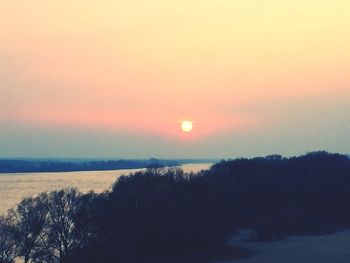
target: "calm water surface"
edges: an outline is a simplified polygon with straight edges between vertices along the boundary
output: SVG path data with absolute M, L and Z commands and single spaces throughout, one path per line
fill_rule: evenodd
M 130 169 L 128 170 L 91 171 L 38 173 L 22 173 L 0 174 L 0 214 L 4 213 L 9 209 L 13 207 L 25 197 L 35 195 L 42 192 L 57 190 L 69 187 L 75 187 L 84 193 L 92 190 L 99 193 L 109 189 L 119 176 L 134 172 L 139 171 L 144 169 Z M 209 168 L 211 164 L 208 163 L 204 164 L 190 164 L 182 165 L 181 168 L 186 172 L 195 172 Z

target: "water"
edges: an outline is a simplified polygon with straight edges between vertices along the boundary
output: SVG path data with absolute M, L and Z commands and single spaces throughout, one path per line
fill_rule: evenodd
M 8 209 L 12 208 L 25 197 L 32 196 L 42 192 L 58 190 L 69 187 L 77 188 L 82 192 L 88 192 L 92 190 L 98 193 L 102 192 L 111 188 L 112 184 L 116 181 L 117 178 L 128 173 L 142 170 L 144 169 L 131 169 L 127 170 L 92 171 L 64 172 L 38 173 L 24 173 L 0 174 L 0 215 L 5 213 Z M 195 172 L 209 168 L 211 164 L 207 163 L 201 164 L 190 164 L 182 165 L 181 168 L 186 172 Z

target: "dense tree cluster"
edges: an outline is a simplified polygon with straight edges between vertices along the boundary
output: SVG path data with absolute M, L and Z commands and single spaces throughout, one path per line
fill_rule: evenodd
M 13 210 L 9 211 L 8 215 L 0 218 L 0 262 L 11 263 L 14 258 L 21 257 L 26 262 L 155 262 L 161 258 L 173 257 L 193 251 L 200 251 L 222 245 L 238 228 L 255 228 L 256 239 L 269 240 L 289 234 L 330 231 L 338 226 L 350 226 L 350 211 L 347 207 L 350 199 L 350 160 L 344 155 L 315 152 L 300 157 L 286 158 L 276 155 L 259 158 L 222 161 L 214 165 L 208 170 L 193 174 L 187 174 L 179 169 L 150 168 L 143 172 L 138 172 L 118 179 L 111 191 L 100 194 L 91 193 L 82 194 L 73 189 L 69 189 L 41 194 L 34 198 L 26 198 Z

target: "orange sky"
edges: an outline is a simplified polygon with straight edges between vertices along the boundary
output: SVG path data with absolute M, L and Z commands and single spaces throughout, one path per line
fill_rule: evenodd
M 223 156 L 277 152 L 289 154 L 322 148 L 327 150 L 350 152 L 348 138 L 350 107 L 350 2 L 346 0 L 306 0 L 302 1 L 252 0 L 132 0 L 128 1 L 108 0 L 43 1 L 35 0 L 0 0 L 0 119 L 2 155 L 31 155 L 30 150 L 22 151 L 9 129 L 23 129 L 23 136 L 39 138 L 39 131 L 48 131 L 47 140 L 54 133 L 55 143 L 70 146 L 64 131 L 76 129 L 89 134 L 98 134 L 100 142 L 104 146 L 104 134 L 123 134 L 132 136 L 124 141 L 134 144 L 137 137 L 148 136 L 145 140 L 151 144 L 161 137 L 169 142 L 169 149 L 159 153 L 168 156 L 197 155 L 216 147 L 208 156 Z M 179 123 L 186 119 L 194 121 L 194 128 L 192 134 L 182 134 Z M 130 152 L 130 156 L 158 155 L 148 146 L 135 147 L 137 154 Z M 32 155 L 79 155 L 73 152 L 50 152 L 40 146 Z M 85 155 L 105 155 L 97 145 L 96 152 L 92 148 Z M 109 155 L 123 155 L 122 150 L 110 150 Z M 244 143 L 248 140 L 251 145 L 245 152 Z M 285 141 L 282 149 L 278 140 Z M 302 137 L 307 143 L 299 143 Z

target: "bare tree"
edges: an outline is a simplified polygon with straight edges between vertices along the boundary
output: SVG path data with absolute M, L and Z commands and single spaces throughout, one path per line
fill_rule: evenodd
M 0 263 L 10 263 L 14 262 L 14 259 L 18 256 L 17 235 L 16 230 L 14 226 L 14 222 L 12 217 L 9 215 L 6 217 L 0 217 Z
M 47 194 L 43 193 L 38 196 L 34 198 L 24 198 L 13 213 L 16 223 L 16 227 L 19 234 L 19 238 L 18 242 L 20 251 L 20 254 L 23 258 L 25 263 L 39 261 L 39 255 L 45 254 L 42 250 L 46 251 L 45 238 L 45 228 L 47 227 L 48 211 L 48 198 Z
M 49 223 L 49 232 L 48 241 L 50 249 L 52 249 L 52 256 L 60 262 L 73 251 L 81 246 L 82 241 L 79 236 L 79 232 L 75 223 L 75 218 L 79 205 L 81 194 L 75 189 L 66 189 L 49 193 L 48 199 Z

